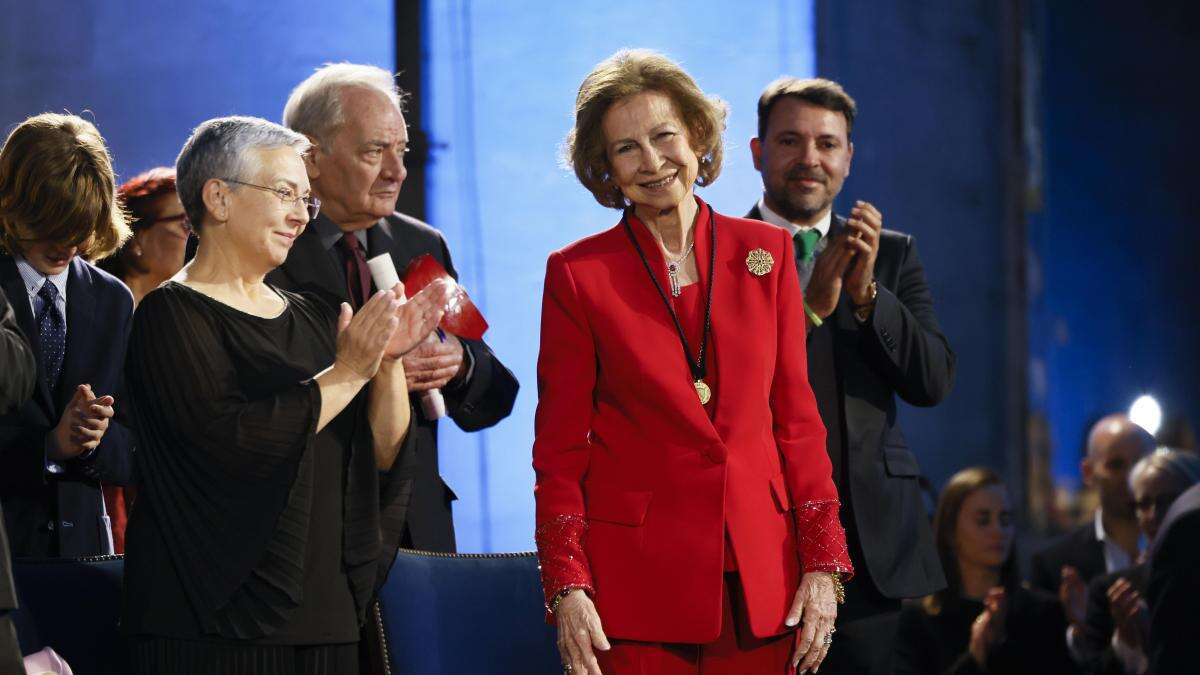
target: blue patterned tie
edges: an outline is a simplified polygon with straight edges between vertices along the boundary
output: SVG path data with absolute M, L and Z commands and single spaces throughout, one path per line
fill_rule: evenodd
M 42 307 L 37 317 L 43 373 L 47 386 L 52 394 L 55 392 L 65 353 L 65 322 L 57 306 L 58 291 L 52 280 L 46 279 L 37 295 L 42 301 Z

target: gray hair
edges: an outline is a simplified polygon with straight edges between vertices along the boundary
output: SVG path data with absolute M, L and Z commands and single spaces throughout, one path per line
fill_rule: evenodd
M 307 153 L 311 143 L 302 135 L 272 122 L 256 117 L 232 116 L 207 120 L 195 128 L 176 160 L 177 192 L 190 222 L 198 232 L 206 212 L 202 196 L 204 186 L 210 179 L 241 180 L 248 174 L 249 150 L 292 147 L 300 154 Z
M 1168 448 L 1163 447 L 1141 458 L 1132 468 L 1129 475 L 1129 482 L 1131 489 L 1135 481 L 1139 479 L 1146 473 L 1152 470 L 1163 472 L 1179 483 L 1184 489 L 1200 482 L 1200 457 L 1193 452 Z
M 293 89 L 283 110 L 283 124 L 291 129 L 316 139 L 322 143 L 327 143 L 331 135 L 337 131 L 345 121 L 341 92 L 347 88 L 364 88 L 377 91 L 386 96 L 402 112 L 404 93 L 397 87 L 392 73 L 377 66 L 346 63 L 329 63 L 318 69 Z

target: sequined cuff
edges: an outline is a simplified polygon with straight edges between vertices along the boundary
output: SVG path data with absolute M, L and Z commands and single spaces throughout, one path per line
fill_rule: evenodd
M 556 596 L 565 589 L 581 588 L 591 595 L 593 591 L 590 572 L 584 555 L 582 541 L 587 528 L 586 519 L 582 514 L 568 514 L 559 516 L 540 525 L 535 533 L 540 569 L 547 609 Z
M 853 568 L 848 552 L 845 533 L 839 519 L 839 500 L 815 500 L 799 504 L 796 509 L 796 517 L 800 554 L 804 572 L 840 572 L 845 580 L 853 576 Z

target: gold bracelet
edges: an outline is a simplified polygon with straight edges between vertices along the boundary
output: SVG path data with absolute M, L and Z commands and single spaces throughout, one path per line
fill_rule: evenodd
M 578 587 L 565 587 L 554 595 L 547 607 L 550 614 L 555 614 L 558 606 L 563 599 L 574 590 Z
M 837 604 L 845 604 L 845 588 L 841 578 L 841 574 L 837 572 L 830 572 L 830 577 L 832 578 L 834 585 L 835 597 Z

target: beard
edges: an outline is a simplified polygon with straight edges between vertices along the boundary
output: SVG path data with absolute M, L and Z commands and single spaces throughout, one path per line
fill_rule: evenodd
M 829 190 L 829 179 L 823 172 L 794 169 L 786 173 L 782 181 L 775 181 L 765 186 L 766 195 L 772 203 L 772 208 L 787 220 L 795 222 L 810 222 L 831 206 L 835 195 Z M 803 179 L 813 179 L 823 183 L 819 189 L 809 191 L 790 186 L 790 183 Z

